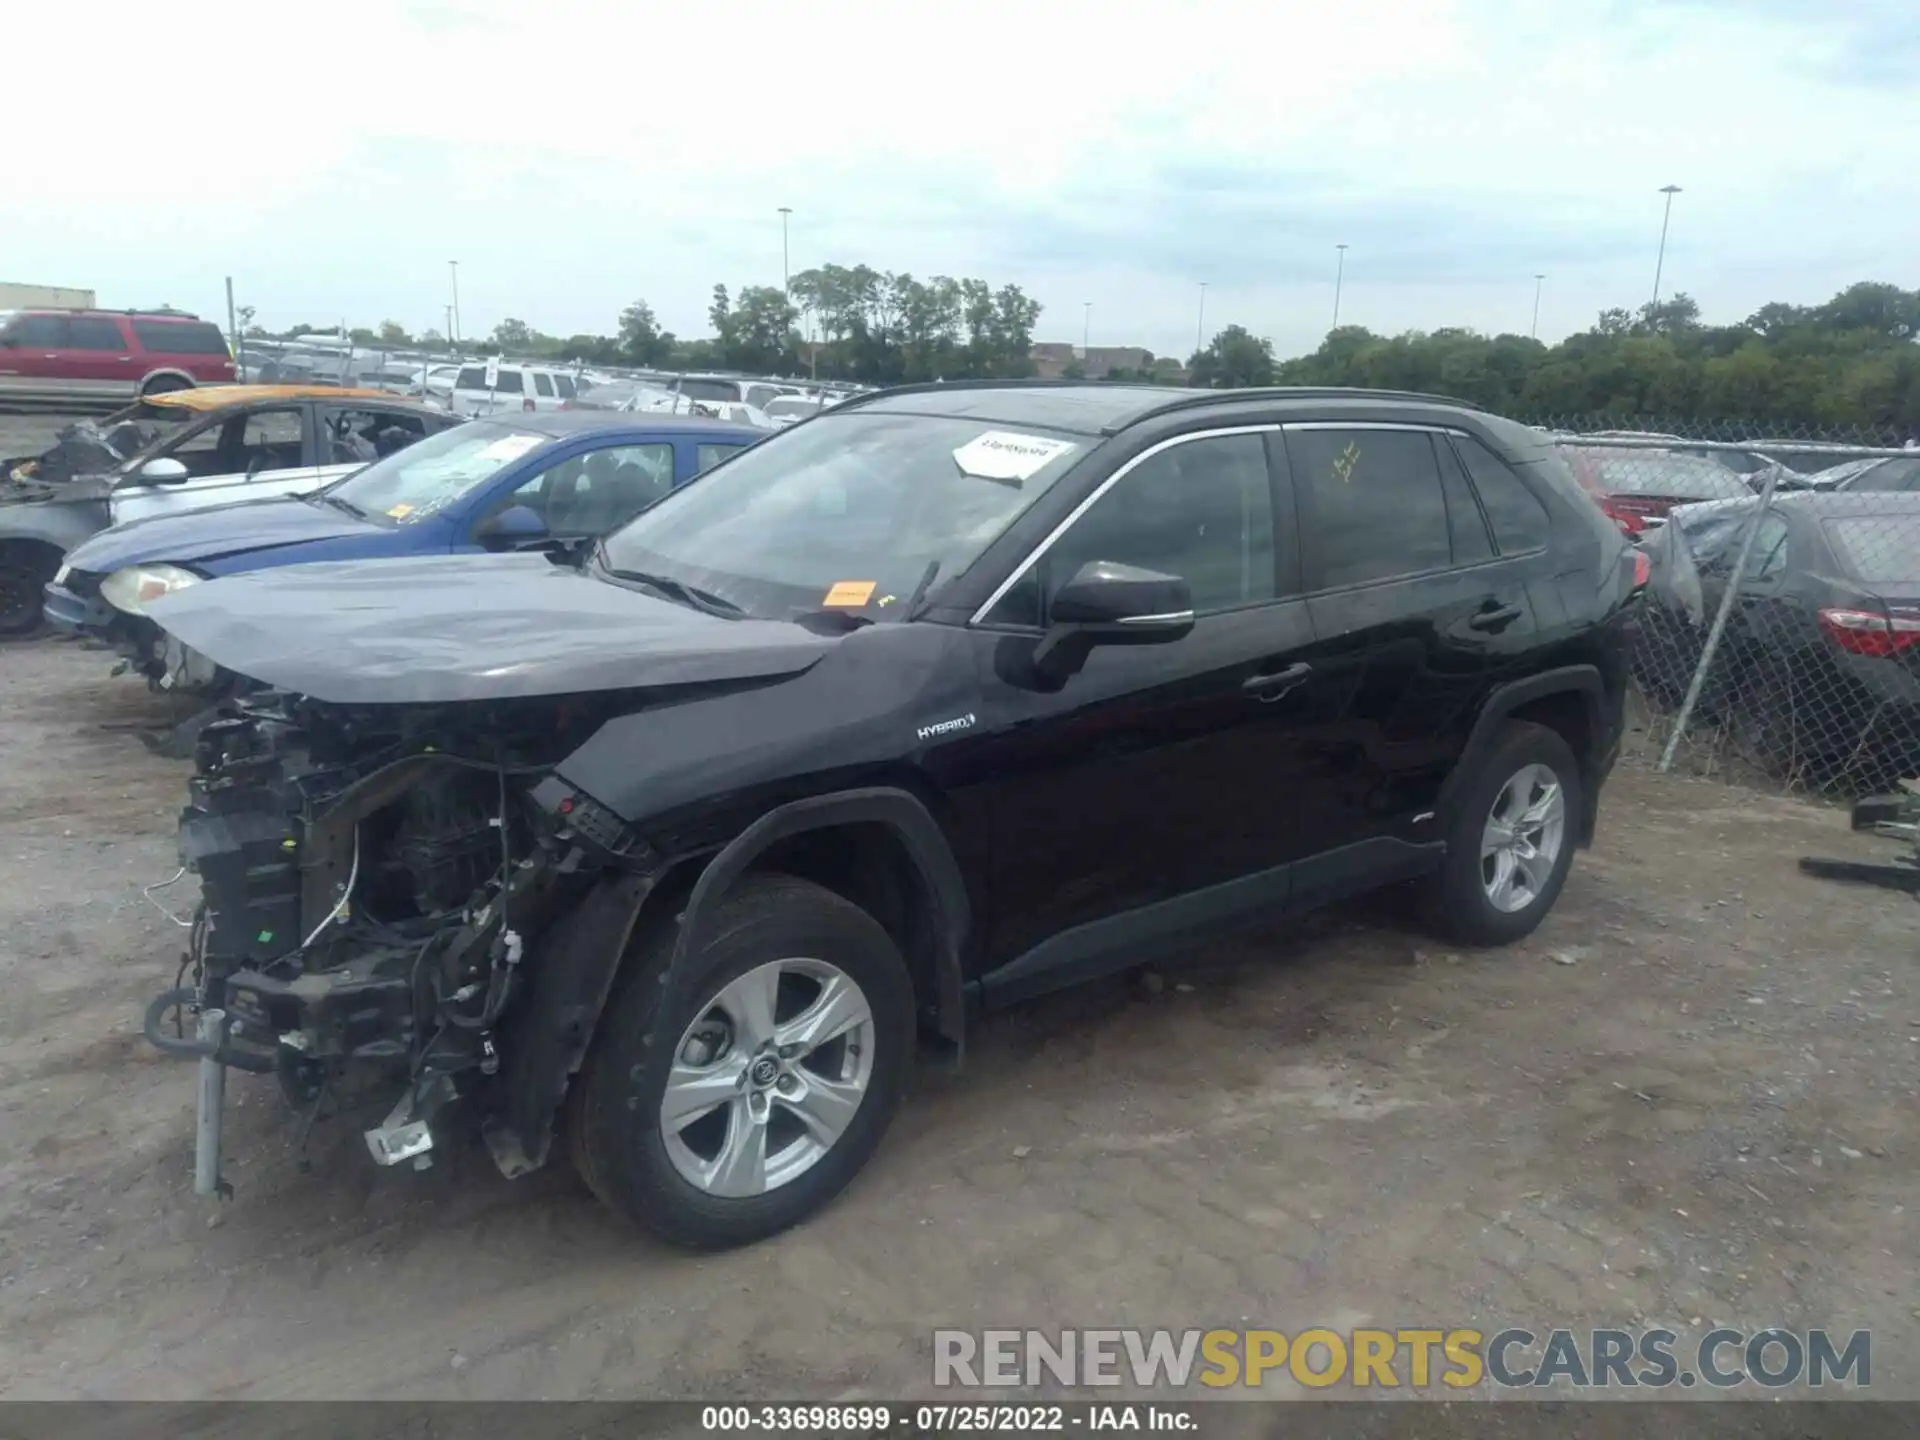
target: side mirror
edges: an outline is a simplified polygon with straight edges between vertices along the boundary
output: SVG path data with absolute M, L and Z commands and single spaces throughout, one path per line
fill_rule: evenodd
M 509 549 L 523 547 L 551 539 L 547 526 L 536 512 L 526 506 L 512 505 L 484 521 L 477 529 L 476 538 L 491 548 Z
M 161 457 L 148 461 L 138 472 L 141 481 L 151 484 L 174 484 L 183 482 L 190 478 L 190 472 L 184 463 L 169 457 Z
M 0 348 L 8 348 L 6 349 L 18 348 L 20 342 L 18 338 L 12 335 L 0 335 Z
M 1053 597 L 1049 610 L 1050 626 L 1033 656 L 1038 668 L 1078 668 L 1092 646 L 1103 644 L 1150 644 L 1174 641 L 1191 632 L 1195 621 L 1189 584 L 1184 578 L 1098 559 L 1085 564 Z

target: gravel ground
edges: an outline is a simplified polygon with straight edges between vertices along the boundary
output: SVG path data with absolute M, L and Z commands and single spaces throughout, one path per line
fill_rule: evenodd
M 1913 901 L 1800 876 L 1800 853 L 1885 854 L 1835 812 L 1706 781 L 1622 771 L 1608 791 L 1597 849 L 1581 856 L 1557 911 L 1531 942 L 1501 952 L 1459 953 L 1358 910 L 1219 945 L 1181 968 L 1087 988 L 987 1021 L 959 1074 L 924 1071 L 880 1154 L 846 1195 L 806 1227 L 742 1253 L 691 1259 L 625 1233 L 563 1168 L 507 1183 L 477 1150 L 455 1148 L 427 1173 L 375 1171 L 350 1127 L 322 1126 L 303 1174 L 271 1082 L 232 1078 L 228 1204 L 191 1195 L 193 1072 L 139 1039 L 138 1007 L 173 976 L 182 937 L 140 894 L 169 873 L 184 767 L 149 755 L 126 730 L 156 703 L 94 653 L 42 641 L 0 651 L 0 1035 L 0 1395 L 11 1397 L 749 1397 L 926 1394 L 935 1326 L 1197 1326 L 1626 1325 L 1871 1328 L 1876 1395 L 1918 1397 L 1915 1078 L 1920 1046 Z

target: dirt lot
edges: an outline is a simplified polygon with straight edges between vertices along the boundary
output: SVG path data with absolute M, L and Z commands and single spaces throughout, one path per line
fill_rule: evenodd
M 13 1397 L 770 1396 L 925 1393 L 932 1327 L 1010 1325 L 1607 1325 L 1872 1328 L 1875 1393 L 1920 1396 L 1915 1102 L 1920 1029 L 1914 902 L 1802 878 L 1797 854 L 1881 851 L 1846 834 L 1840 814 L 1707 782 L 1622 772 L 1608 794 L 1598 849 L 1580 859 L 1558 911 L 1531 944 L 1464 955 L 1365 915 L 1343 913 L 1229 945 L 1153 983 L 1119 980 L 988 1021 L 960 1074 L 925 1074 L 874 1164 L 823 1217 L 775 1242 L 720 1258 L 690 1259 L 624 1233 L 563 1169 L 507 1183 L 476 1150 L 444 1156 L 427 1174 L 376 1172 L 352 1130 L 322 1127 L 302 1174 L 271 1083 L 233 1077 L 228 1205 L 190 1194 L 193 1074 L 137 1037 L 137 1010 L 173 973 L 182 937 L 139 893 L 174 870 L 171 833 L 184 769 L 149 755 L 123 727 L 154 703 L 95 654 L 47 641 L 0 651 L 0 976 L 0 1393 Z

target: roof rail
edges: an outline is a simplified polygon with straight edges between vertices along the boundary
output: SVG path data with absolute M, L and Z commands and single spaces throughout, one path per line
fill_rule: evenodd
M 1018 378 L 919 382 L 856 393 L 837 408 L 843 410 L 883 397 L 965 390 L 1096 388 L 1126 389 L 1160 393 L 1168 398 L 1145 408 L 1126 425 L 1160 414 L 1227 400 L 1342 399 L 1429 403 L 1485 413 L 1483 406 L 1453 397 L 1422 392 L 1326 386 L 1274 386 L 1221 389 L 1184 387 L 1148 382 L 1061 379 Z

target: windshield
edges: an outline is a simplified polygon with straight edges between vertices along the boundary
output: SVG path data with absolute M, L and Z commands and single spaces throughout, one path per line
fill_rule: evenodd
M 1871 585 L 1920 586 L 1920 551 L 1909 543 L 1900 543 L 1910 531 L 1911 515 L 1860 516 L 1825 521 L 1826 534 L 1854 577 Z
M 504 424 L 477 422 L 451 427 L 371 464 L 327 488 L 324 494 L 364 515 L 403 524 L 415 523 L 450 506 L 490 480 L 498 471 L 551 441 L 549 436 L 518 430 Z
M 648 510 L 607 540 L 604 553 L 610 569 L 666 576 L 718 595 L 747 614 L 779 618 L 829 607 L 878 619 L 900 618 L 930 564 L 938 561 L 940 583 L 956 576 L 1086 452 L 1084 440 L 993 426 L 981 420 L 858 412 L 825 415 L 814 423 L 778 432 Z

